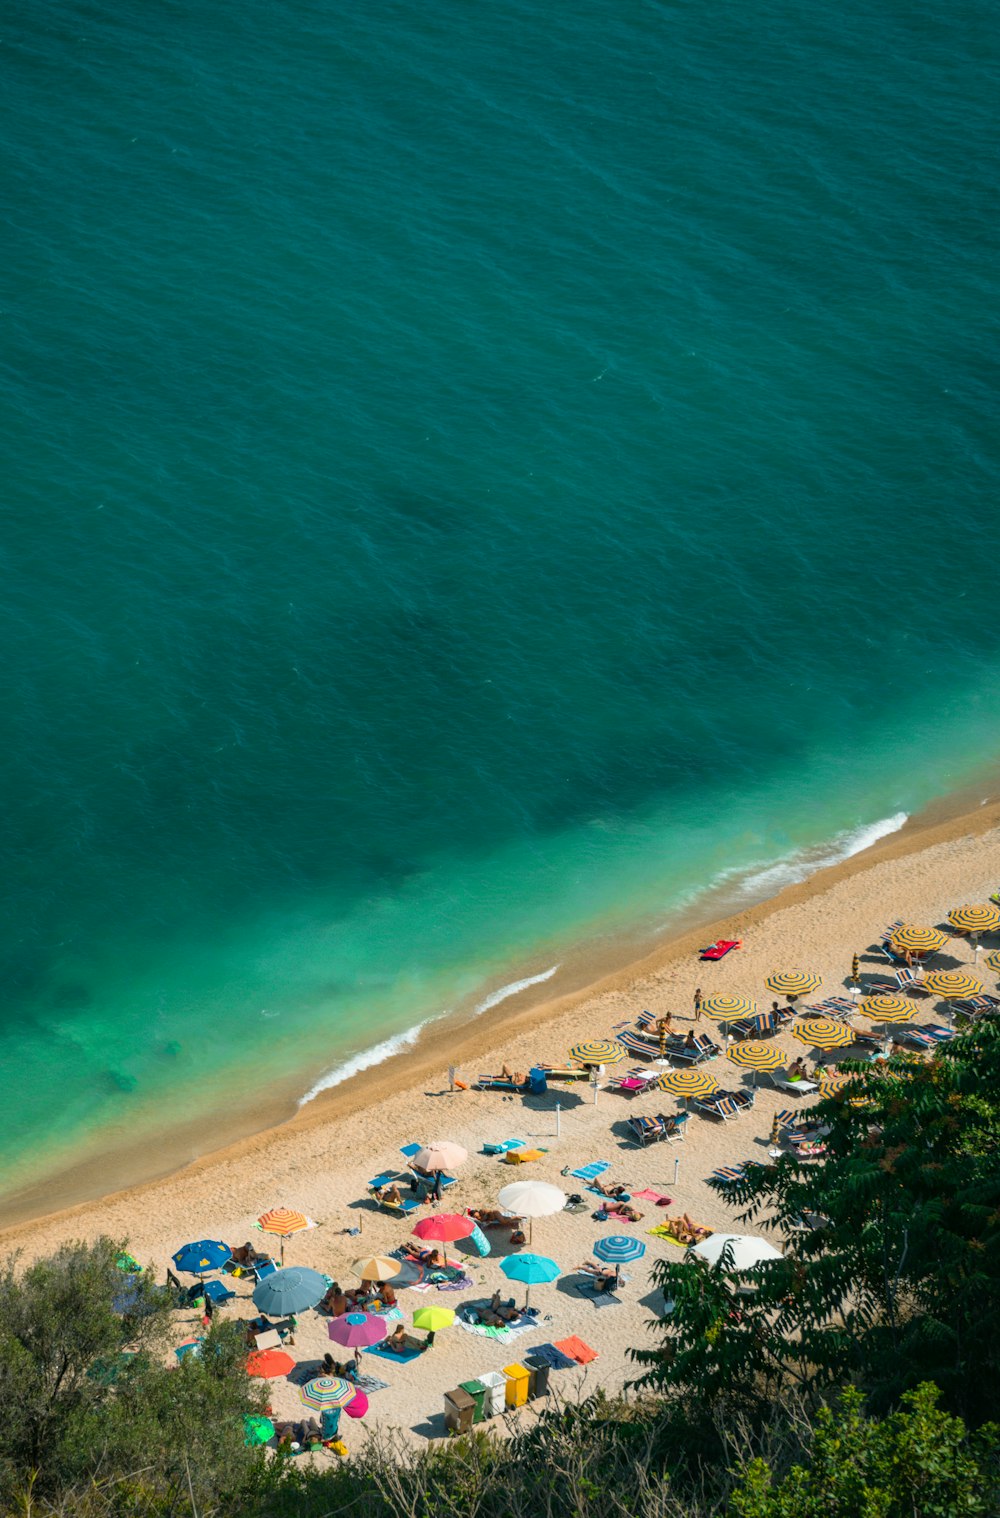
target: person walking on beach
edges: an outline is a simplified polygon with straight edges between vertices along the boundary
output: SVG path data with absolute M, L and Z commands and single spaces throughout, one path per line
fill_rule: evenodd
M 694 1020 L 696 1023 L 701 1020 L 702 1014 L 702 992 L 700 988 L 697 988 L 694 993 Z

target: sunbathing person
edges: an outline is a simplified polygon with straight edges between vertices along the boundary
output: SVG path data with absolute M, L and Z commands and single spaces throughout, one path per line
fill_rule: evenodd
M 644 1214 L 626 1203 L 619 1201 L 606 1201 L 601 1204 L 600 1210 L 606 1214 L 621 1216 L 632 1222 L 640 1222 Z
M 807 1079 L 808 1072 L 803 1057 L 799 1056 L 795 1060 L 788 1068 L 788 1079 L 791 1080 Z
M 685 1038 L 682 1046 L 684 1050 L 691 1050 L 695 1051 L 699 1048 L 693 1030 L 689 1030 Z
M 397 1184 L 393 1182 L 386 1187 L 380 1190 L 378 1194 L 380 1202 L 390 1205 L 401 1206 L 403 1200 L 402 1195 Z
M 516 1307 L 513 1297 L 506 1304 L 501 1298 L 499 1290 L 496 1290 L 489 1304 L 489 1310 L 499 1319 L 503 1322 L 512 1322 L 520 1317 L 520 1312 Z
M 517 1227 L 524 1219 L 506 1213 L 499 1209 L 491 1208 L 470 1208 L 467 1215 L 474 1220 L 480 1227 Z
M 518 1086 L 525 1085 L 527 1077 L 524 1072 L 512 1072 L 507 1064 L 503 1063 L 500 1073 L 500 1078 L 506 1079 Z
M 381 1301 L 383 1307 L 395 1307 L 397 1300 L 396 1295 L 393 1287 L 386 1282 L 375 1282 L 375 1292 L 377 1299 Z
M 594 1180 L 591 1184 L 593 1190 L 605 1197 L 616 1198 L 621 1198 L 629 1196 L 629 1192 L 627 1187 L 619 1183 L 609 1185 L 605 1185 L 598 1180 Z
M 319 1304 L 319 1310 L 324 1311 L 334 1317 L 338 1317 L 345 1314 L 348 1309 L 347 1297 L 338 1283 L 334 1282 L 330 1287 Z
M 689 1246 L 711 1235 L 712 1230 L 695 1223 L 690 1218 L 688 1214 L 684 1213 L 678 1218 L 666 1218 L 663 1225 L 672 1236 L 682 1243 Z
M 610 1267 L 586 1261 L 576 1268 L 593 1276 L 596 1289 L 601 1292 L 613 1290 L 621 1284 L 618 1266 Z
M 248 1241 L 238 1248 L 231 1251 L 231 1259 L 238 1265 L 245 1267 L 252 1266 L 266 1258 L 253 1249 L 252 1244 Z

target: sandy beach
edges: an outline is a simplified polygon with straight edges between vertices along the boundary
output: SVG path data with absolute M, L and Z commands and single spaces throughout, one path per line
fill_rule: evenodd
M 938 924 L 953 905 L 987 899 L 1000 883 L 1000 806 L 993 802 L 957 817 L 921 819 L 864 853 L 724 922 L 694 929 L 584 992 L 538 1004 L 513 1000 L 464 1028 L 437 1026 L 411 1051 L 318 1098 L 283 1126 L 206 1157 L 171 1176 L 9 1227 L 3 1243 L 33 1257 L 69 1238 L 128 1237 L 132 1251 L 162 1279 L 171 1254 L 185 1241 L 205 1237 L 262 1243 L 251 1223 L 268 1206 L 301 1208 L 322 1226 L 288 1240 L 285 1263 L 310 1265 L 350 1285 L 354 1258 L 395 1248 L 410 1236 L 406 1221 L 377 1210 L 365 1191 L 372 1175 L 401 1164 L 401 1145 L 450 1137 L 467 1148 L 470 1155 L 441 1210 L 495 1205 L 498 1190 L 513 1179 L 538 1178 L 581 1192 L 584 1184 L 562 1173 L 599 1159 L 611 1162 L 603 1179 L 664 1192 L 673 1199 L 669 1213 L 686 1212 L 716 1230 L 737 1224 L 706 1182 L 715 1167 L 766 1154 L 773 1115 L 791 1099 L 761 1084 L 752 1111 L 724 1124 L 692 1113 L 683 1143 L 637 1148 L 625 1123 L 632 1114 L 681 1109 L 676 1099 L 659 1091 L 630 1100 L 609 1090 L 552 1086 L 544 1099 L 447 1089 L 449 1062 L 467 1084 L 504 1063 L 522 1071 L 538 1060 L 561 1063 L 572 1043 L 601 1036 L 645 1010 L 670 1014 L 683 1032 L 693 1020 L 693 991 L 740 993 L 770 1004 L 763 977 L 777 969 L 802 967 L 823 976 L 823 995 L 843 994 L 855 951 L 866 983 L 889 968 L 869 947 L 893 918 Z M 563 1274 L 531 1294 L 540 1314 L 537 1327 L 506 1344 L 472 1335 L 456 1325 L 438 1334 L 433 1350 L 403 1365 L 365 1355 L 363 1369 L 390 1384 L 373 1395 L 367 1420 L 341 1423 L 349 1448 L 374 1421 L 418 1438 L 441 1436 L 442 1394 L 461 1381 L 520 1360 L 534 1344 L 577 1335 L 598 1353 L 587 1369 L 553 1372 L 552 1387 L 562 1396 L 621 1387 L 632 1373 L 628 1346 L 650 1342 L 648 1323 L 659 1302 L 647 1279 L 653 1262 L 676 1247 L 647 1232 L 659 1220 L 656 1206 L 642 1201 L 643 1221 L 625 1226 L 647 1245 L 645 1258 L 628 1268 L 620 1305 L 598 1310 L 580 1290 L 574 1268 L 591 1257 L 595 1238 L 621 1228 L 568 1212 L 535 1223 L 533 1249 L 558 1261 Z M 467 1258 L 474 1285 L 462 1293 L 400 1291 L 404 1321 L 429 1302 L 450 1307 L 508 1288 L 494 1255 L 482 1261 L 451 1245 L 451 1256 Z M 300 1363 L 317 1362 L 329 1347 L 326 1319 L 311 1311 L 301 1318 L 294 1352 Z M 515 1168 L 480 1153 L 483 1144 L 512 1137 L 546 1151 L 532 1164 Z M 743 940 L 743 948 L 716 964 L 698 962 L 697 949 L 716 935 Z M 283 1379 L 272 1384 L 275 1416 L 299 1416 L 297 1387 Z M 956 936 L 934 963 L 972 965 L 972 947 Z M 707 1068 L 726 1086 L 749 1083 L 723 1056 Z M 224 1312 L 250 1316 L 249 1287 L 236 1282 L 239 1297 Z M 177 1343 L 195 1330 L 194 1314 L 177 1314 Z M 791 1058 L 804 1050 L 787 1030 L 776 1040 Z M 940 1020 L 944 1009 L 928 997 L 920 1021 Z M 21 1202 L 40 1213 L 47 1199 L 41 1195 Z M 699 1029 L 719 1038 L 716 1026 L 704 1021 Z M 99 1177 L 87 1176 L 82 1189 L 99 1187 Z M 987 990 L 995 990 L 995 977 L 983 970 Z

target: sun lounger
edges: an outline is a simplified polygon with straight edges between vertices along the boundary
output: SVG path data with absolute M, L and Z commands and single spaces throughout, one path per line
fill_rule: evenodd
M 632 1054 L 648 1059 L 658 1059 L 660 1055 L 660 1044 L 658 1038 L 651 1038 L 645 1034 L 636 1033 L 629 1029 L 618 1034 L 617 1041 Z
M 655 1114 L 656 1120 L 661 1124 L 663 1131 L 660 1138 L 668 1143 L 685 1142 L 685 1126 L 689 1120 L 689 1113 L 684 1112 L 670 1115 L 662 1113 Z
M 486 1155 L 493 1156 L 503 1154 L 511 1150 L 524 1147 L 524 1141 L 517 1139 L 509 1139 L 497 1144 L 484 1143 L 481 1152 Z
M 628 1127 L 632 1135 L 641 1147 L 645 1147 L 649 1144 L 665 1137 L 663 1126 L 659 1121 L 647 1117 L 635 1116 L 628 1119 Z
M 636 1020 L 635 1024 L 636 1030 L 641 1032 L 654 1027 L 657 1020 L 654 1014 L 648 1010 L 643 1011 Z
M 780 1019 L 771 1010 L 752 1017 L 741 1019 L 729 1025 L 729 1035 L 735 1040 L 766 1037 L 773 1033 L 778 1025 Z
M 399 1151 L 407 1160 L 411 1160 L 421 1149 L 424 1146 L 418 1142 L 411 1142 L 404 1146 L 401 1146 Z
M 902 992 L 927 990 L 924 984 L 925 977 L 924 973 L 911 968 L 897 970 L 895 977 L 897 988 Z
M 631 1097 L 646 1089 L 659 1078 L 657 1072 L 646 1069 L 637 1068 L 628 1071 L 621 1075 L 611 1077 L 606 1084 L 606 1089 L 616 1091 L 626 1096 Z
M 774 1088 L 799 1097 L 816 1093 L 820 1089 L 817 1083 L 806 1078 L 790 1079 L 786 1069 L 770 1072 L 766 1072 Z
M 538 1067 L 543 1071 L 547 1079 L 564 1082 L 577 1081 L 589 1081 L 591 1077 L 591 1067 L 578 1066 L 564 1067 L 554 1067 L 543 1065 Z
M 214 1305 L 220 1306 L 236 1298 L 236 1293 L 221 1280 L 216 1279 L 205 1281 L 202 1289 L 205 1297 L 211 1300 Z
M 489 1091 L 516 1092 L 522 1089 L 511 1080 L 505 1077 L 487 1073 L 479 1075 L 474 1085 L 474 1089 L 480 1091 Z
M 882 934 L 879 943 L 874 946 L 877 952 L 883 953 L 892 963 L 897 964 L 903 962 L 903 956 L 899 955 L 891 948 L 890 941 L 893 935 L 903 924 L 903 920 L 901 919 L 887 925 Z
M 729 1096 L 724 1093 L 720 1092 L 698 1099 L 692 1099 L 691 1104 L 695 1110 L 705 1115 L 727 1121 L 733 1120 L 740 1115 L 740 1110 Z
M 373 1193 L 374 1199 L 380 1208 L 394 1215 L 407 1216 L 420 1209 L 422 1204 L 416 1196 L 402 1196 L 399 1202 L 390 1201 Z
M 932 1025 L 923 1028 L 907 1030 L 896 1035 L 898 1041 L 920 1049 L 929 1049 L 937 1047 L 941 1043 L 946 1042 L 955 1036 L 954 1030 L 948 1029 L 938 1025 Z
M 688 1066 L 704 1063 L 718 1056 L 721 1051 L 719 1046 L 706 1036 L 696 1035 L 694 1048 L 685 1047 L 685 1042 L 679 1035 L 668 1041 L 665 1047 L 665 1057 L 673 1064 Z

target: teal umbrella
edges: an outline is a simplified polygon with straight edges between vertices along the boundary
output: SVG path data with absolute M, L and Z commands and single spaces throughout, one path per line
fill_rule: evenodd
M 501 1263 L 501 1270 L 508 1279 L 520 1282 L 526 1285 L 526 1308 L 530 1302 L 530 1289 L 532 1285 L 550 1282 L 559 1275 L 560 1267 L 551 1259 L 529 1253 L 522 1253 L 505 1258 Z
M 326 1293 L 328 1286 L 326 1278 L 317 1271 L 302 1266 L 293 1266 L 280 1269 L 259 1282 L 253 1293 L 253 1301 L 258 1310 L 266 1315 L 282 1317 L 302 1312 L 316 1305 Z

